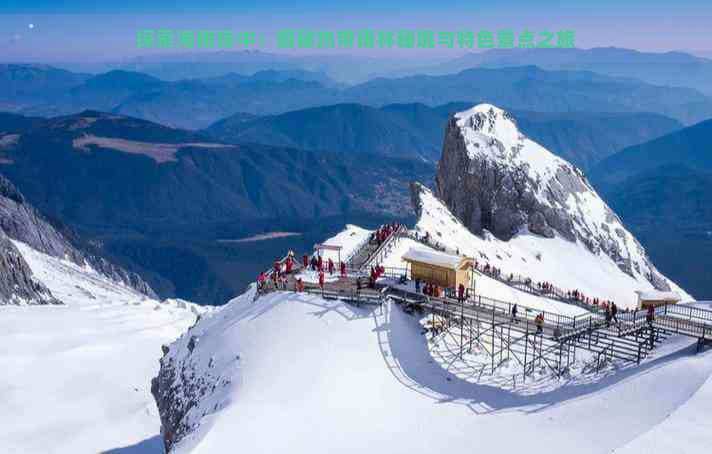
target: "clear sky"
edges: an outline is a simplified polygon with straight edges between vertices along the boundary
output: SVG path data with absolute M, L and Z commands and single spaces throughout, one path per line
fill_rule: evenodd
M 712 52 L 712 36 L 709 31 L 712 20 L 712 0 L 571 0 L 567 2 L 544 0 L 535 1 L 507 0 L 497 2 L 414 0 L 363 0 L 344 2 L 320 0 L 275 0 L 269 1 L 215 0 L 123 0 L 110 2 L 101 0 L 1 0 L 0 5 L 0 61 L 94 61 L 119 60 L 139 55 L 160 53 L 155 49 L 139 49 L 136 43 L 138 30 L 248 30 L 264 37 L 264 46 L 256 48 L 267 51 L 278 51 L 276 44 L 278 31 L 283 29 L 336 30 L 380 29 L 443 30 L 487 30 L 512 29 L 517 34 L 526 29 L 538 32 L 566 29 L 575 31 L 576 47 L 618 46 L 650 51 L 687 50 Z M 463 54 L 463 50 L 456 47 L 451 50 L 438 46 L 434 49 L 392 50 L 388 56 L 413 57 L 439 57 Z M 331 53 L 386 54 L 379 50 L 334 49 Z M 319 53 L 315 50 L 294 51 L 294 53 Z

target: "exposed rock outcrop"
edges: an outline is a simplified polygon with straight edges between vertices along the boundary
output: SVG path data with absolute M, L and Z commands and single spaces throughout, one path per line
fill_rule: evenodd
M 204 330 L 199 325 L 202 317 L 198 316 L 194 325 L 169 347 L 162 345 L 163 355 L 160 361 L 159 375 L 151 380 L 151 390 L 157 405 L 161 420 L 161 430 L 166 451 L 169 452 L 174 445 L 185 437 L 197 427 L 200 421 L 206 414 L 206 407 L 211 412 L 219 410 L 223 404 L 216 396 L 216 391 L 231 384 L 231 380 L 215 372 L 215 358 L 199 350 L 200 337 Z M 239 356 L 233 359 L 239 361 Z
M 624 227 L 618 217 L 595 192 L 580 170 L 524 136 L 508 113 L 492 105 L 483 104 L 457 114 L 448 123 L 436 180 L 437 195 L 460 221 L 473 232 L 480 235 L 486 230 L 505 242 L 521 232 L 529 232 L 549 238 L 559 236 L 571 241 L 579 241 L 594 254 L 606 254 L 626 273 L 636 278 L 642 277 L 661 290 L 669 290 L 668 283 L 657 271 L 636 239 Z
M 34 249 L 51 256 L 67 260 L 82 266 L 88 264 L 98 272 L 117 282 L 127 285 L 148 296 L 155 297 L 155 294 L 149 285 L 135 273 L 131 273 L 107 260 L 101 255 L 98 247 L 81 241 L 80 237 L 65 231 L 60 231 L 26 201 L 24 197 L 10 181 L 0 174 L 0 230 L 11 245 L 10 239 L 22 242 Z M 42 300 L 31 299 L 27 302 Z
M 6 235 L 0 229 L 0 305 L 11 304 L 61 304 L 52 295 L 48 288 L 34 278 L 31 270 L 18 249 Z

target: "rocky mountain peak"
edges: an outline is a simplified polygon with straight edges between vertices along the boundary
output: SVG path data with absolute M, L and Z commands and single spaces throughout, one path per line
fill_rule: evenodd
M 506 146 L 515 147 L 523 140 L 524 136 L 520 133 L 514 120 L 507 112 L 497 107 L 490 104 L 480 104 L 470 109 L 453 115 L 460 128 L 480 137 L 485 137 L 499 142 Z
M 560 237 L 568 241 L 579 242 L 594 254 L 607 254 L 626 274 L 648 280 L 657 288 L 667 290 L 667 283 L 659 274 L 646 255 L 642 247 L 590 185 L 580 170 L 522 134 L 509 114 L 493 105 L 482 104 L 454 115 L 448 123 L 436 180 L 436 194 L 465 226 L 475 234 L 482 235 L 486 230 L 501 240 L 507 241 L 519 234 L 534 234 L 549 238 Z

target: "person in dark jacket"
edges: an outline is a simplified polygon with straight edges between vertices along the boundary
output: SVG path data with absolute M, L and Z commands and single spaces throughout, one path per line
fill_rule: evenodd
M 611 302 L 611 310 L 612 318 L 615 322 L 617 326 L 619 324 L 619 320 L 617 318 L 618 308 L 615 302 Z
M 649 305 L 647 309 L 646 319 L 647 323 L 651 325 L 654 321 L 655 317 L 655 309 L 653 305 Z
M 512 306 L 511 313 L 511 319 L 513 323 L 518 324 L 518 317 L 517 319 L 518 307 L 516 303 Z
M 464 285 L 461 282 L 458 287 L 457 298 L 459 303 L 462 304 L 464 303 L 465 289 Z

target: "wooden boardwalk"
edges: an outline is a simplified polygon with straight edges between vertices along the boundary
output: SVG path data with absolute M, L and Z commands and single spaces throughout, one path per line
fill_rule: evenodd
M 712 336 L 712 311 L 681 305 L 668 305 L 659 307 L 652 322 L 646 319 L 644 311 L 620 313 L 616 324 L 606 321 L 603 314 L 594 312 L 572 317 L 543 311 L 518 304 L 518 318 L 512 318 L 513 303 L 492 299 L 482 295 L 476 295 L 464 301 L 446 297 L 435 298 L 418 293 L 408 286 L 398 284 L 398 276 L 391 275 L 389 279 L 381 279 L 374 288 L 368 288 L 368 278 L 364 271 L 383 260 L 401 238 L 406 236 L 403 225 L 380 245 L 367 242 L 350 258 L 347 277 L 325 273 L 326 281 L 323 288 L 312 282 L 304 282 L 304 292 L 319 295 L 326 299 L 339 300 L 354 304 L 380 304 L 389 299 L 403 306 L 406 311 L 418 311 L 431 317 L 430 329 L 453 329 L 459 333 L 461 353 L 471 349 L 475 343 L 492 358 L 491 364 L 492 370 L 506 359 L 514 359 L 523 366 L 525 376 L 533 371 L 536 364 L 545 366 L 560 375 L 565 371 L 576 357 L 577 349 L 595 354 L 599 365 L 611 358 L 638 364 L 661 342 L 674 333 L 698 339 L 698 350 L 709 343 Z M 296 269 L 286 276 L 286 288 L 268 284 L 260 294 L 276 291 L 296 291 L 297 276 L 304 270 L 300 264 L 296 264 Z M 544 319 L 539 330 L 535 318 L 542 315 Z M 359 291 L 358 279 L 362 282 Z

